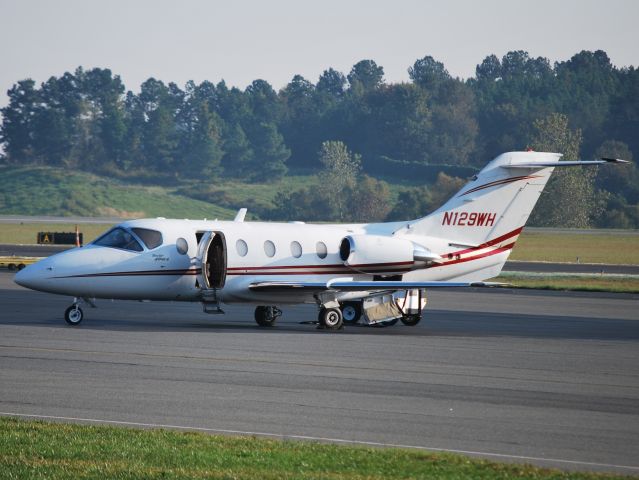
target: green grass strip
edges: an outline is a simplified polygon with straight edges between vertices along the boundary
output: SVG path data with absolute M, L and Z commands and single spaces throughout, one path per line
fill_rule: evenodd
M 582 232 L 577 231 L 550 233 L 525 230 L 517 242 L 510 257 L 511 260 L 581 263 L 624 264 L 639 264 L 639 235 L 634 231 L 630 231 L 626 234 L 620 233 L 607 233 L 605 229 Z
M 588 276 L 583 274 L 579 275 L 547 275 L 541 274 L 521 275 L 513 274 L 509 272 L 503 272 L 500 276 L 492 280 L 493 281 L 506 283 L 518 288 L 573 291 L 593 291 L 617 293 L 639 293 L 639 280 L 636 276 L 608 275 L 594 275 Z
M 424 478 L 447 479 L 581 479 L 624 478 L 619 476 L 566 472 L 516 464 L 504 464 L 457 455 L 402 449 L 381 449 L 296 441 L 284 441 L 247 437 L 225 436 L 157 429 L 143 430 L 104 426 L 51 423 L 0 417 L 0 478 L 93 479 L 281 479 L 409 479 Z
M 0 244 L 36 244 L 38 232 L 74 232 L 76 224 L 70 223 L 65 224 L 59 223 L 0 223 Z M 84 224 L 78 224 L 79 231 L 83 233 L 83 239 L 85 244 L 90 242 L 109 229 L 112 225 L 104 224 Z

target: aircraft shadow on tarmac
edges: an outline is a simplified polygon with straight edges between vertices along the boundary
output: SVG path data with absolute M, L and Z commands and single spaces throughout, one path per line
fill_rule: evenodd
M 639 322 L 632 320 L 520 314 L 465 312 L 446 310 L 431 310 L 426 312 L 422 323 L 415 327 L 408 327 L 399 323 L 393 326 L 375 328 L 363 325 L 346 326 L 340 331 L 319 330 L 313 316 L 315 310 L 310 307 L 299 313 L 284 315 L 275 326 L 268 328 L 260 327 L 253 323 L 251 312 L 246 308 L 241 314 L 231 313 L 225 316 L 202 318 L 198 312 L 181 311 L 174 314 L 163 312 L 159 314 L 154 308 L 145 312 L 141 305 L 139 310 L 134 313 L 127 313 L 128 308 L 86 309 L 87 317 L 79 327 L 66 326 L 61 316 L 38 312 L 25 319 L 28 313 L 24 312 L 14 316 L 0 315 L 0 325 L 15 325 L 103 331 L 196 332 L 224 333 L 251 332 L 268 335 L 275 334 L 372 335 L 445 337 L 498 337 L 619 341 L 639 341 Z

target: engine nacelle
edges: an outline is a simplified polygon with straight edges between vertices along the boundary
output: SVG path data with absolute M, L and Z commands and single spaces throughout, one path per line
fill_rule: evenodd
M 343 238 L 340 244 L 340 256 L 345 265 L 358 272 L 379 275 L 397 275 L 441 261 L 440 257 L 424 247 L 417 245 L 409 240 L 387 236 L 367 235 L 350 235 Z

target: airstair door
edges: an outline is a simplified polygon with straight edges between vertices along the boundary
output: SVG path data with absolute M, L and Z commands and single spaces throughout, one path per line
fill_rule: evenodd
M 227 264 L 226 245 L 224 235 L 219 232 L 208 231 L 202 232 L 202 236 L 198 245 L 198 250 L 197 257 L 201 266 L 201 272 L 198 279 L 201 287 L 206 290 L 211 289 L 222 289 L 225 283 Z

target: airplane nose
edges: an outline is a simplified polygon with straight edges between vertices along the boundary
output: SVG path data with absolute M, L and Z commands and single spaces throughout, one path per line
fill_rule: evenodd
M 14 282 L 19 285 L 34 290 L 47 291 L 50 286 L 50 281 L 49 277 L 52 275 L 54 268 L 52 258 L 45 258 L 18 271 L 14 277 Z
M 19 285 L 28 288 L 34 288 L 37 280 L 36 270 L 35 265 L 29 265 L 24 268 L 16 273 L 14 277 L 14 282 Z

